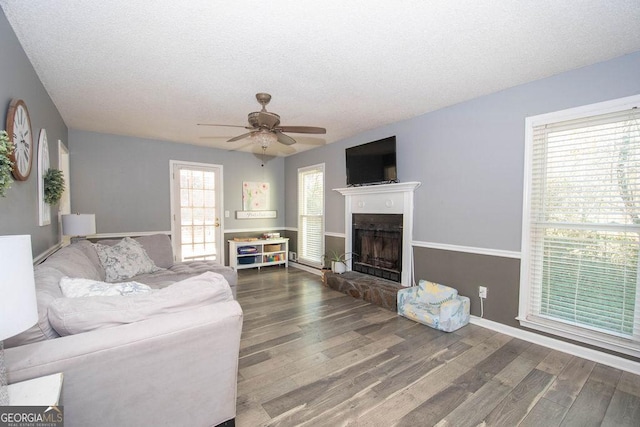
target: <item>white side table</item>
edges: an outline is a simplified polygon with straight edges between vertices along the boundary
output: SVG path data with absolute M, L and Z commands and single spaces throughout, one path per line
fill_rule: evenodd
M 63 377 L 62 372 L 8 385 L 8 393 L 11 406 L 58 406 L 60 400 Z

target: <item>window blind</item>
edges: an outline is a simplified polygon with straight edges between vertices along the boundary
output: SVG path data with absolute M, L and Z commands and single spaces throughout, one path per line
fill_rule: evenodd
M 323 261 L 324 247 L 324 164 L 319 164 L 298 170 L 298 261 L 307 264 L 320 267 Z
M 562 332 L 561 335 L 633 354 L 640 350 L 640 289 L 638 285 L 638 272 L 640 233 L 640 113 L 636 107 L 563 121 L 542 123 L 532 126 L 532 135 L 530 163 L 529 212 L 525 214 L 527 236 L 522 236 L 528 247 L 522 249 L 527 268 L 521 281 L 522 291 L 528 295 L 525 313 L 520 312 L 520 318 Z

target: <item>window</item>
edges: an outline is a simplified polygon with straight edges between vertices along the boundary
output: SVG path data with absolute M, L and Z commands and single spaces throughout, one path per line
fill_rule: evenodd
M 298 169 L 298 261 L 302 263 L 318 267 L 322 267 L 324 248 L 324 164 L 317 165 Z
M 519 321 L 525 326 L 632 355 L 640 356 L 640 289 L 638 285 L 638 271 L 640 234 L 640 111 L 640 95 L 615 101 L 528 118 L 526 122 L 525 192 Z

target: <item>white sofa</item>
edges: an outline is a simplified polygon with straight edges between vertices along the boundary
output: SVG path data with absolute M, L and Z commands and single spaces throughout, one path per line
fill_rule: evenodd
M 60 328 L 60 323 L 50 323 L 50 312 L 58 311 L 51 318 L 63 323 L 68 312 L 60 312 L 61 303 L 71 303 L 75 315 L 81 316 L 85 322 L 93 309 L 103 301 L 119 306 L 121 300 L 137 308 L 133 302 L 145 300 L 146 296 L 102 297 L 79 298 L 75 301 L 64 298 L 58 284 L 63 276 L 105 281 L 105 273 L 92 243 L 84 241 L 62 248 L 34 269 L 39 317 L 37 325 L 17 336 L 4 341 L 9 382 L 13 383 L 59 372 L 64 374 L 62 394 L 66 426 L 116 426 L 177 425 L 202 426 L 233 425 L 235 416 L 238 357 L 243 315 L 223 277 L 208 273 L 198 277 L 205 269 L 202 262 L 196 264 L 197 268 L 179 263 L 168 268 L 132 279 L 161 289 L 156 292 L 165 293 L 164 305 L 149 315 L 149 307 L 133 313 L 126 306 L 122 311 L 127 319 L 120 324 L 112 319 L 85 332 L 64 331 L 62 336 L 53 326 Z M 231 279 L 235 288 L 235 271 L 209 262 L 212 269 Z M 204 291 L 202 299 L 184 289 L 198 289 Z M 175 302 L 174 295 L 190 299 L 187 305 Z M 219 284 L 217 288 L 200 283 L 212 278 Z M 150 258 L 159 253 L 148 246 Z M 165 239 L 147 239 L 156 243 Z

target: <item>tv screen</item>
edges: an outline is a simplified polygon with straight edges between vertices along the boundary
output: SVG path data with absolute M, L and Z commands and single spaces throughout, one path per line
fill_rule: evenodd
M 396 137 L 392 136 L 386 138 L 357 146 L 352 147 L 345 149 L 346 157 L 347 181 L 348 186 L 397 182 L 396 159 Z

